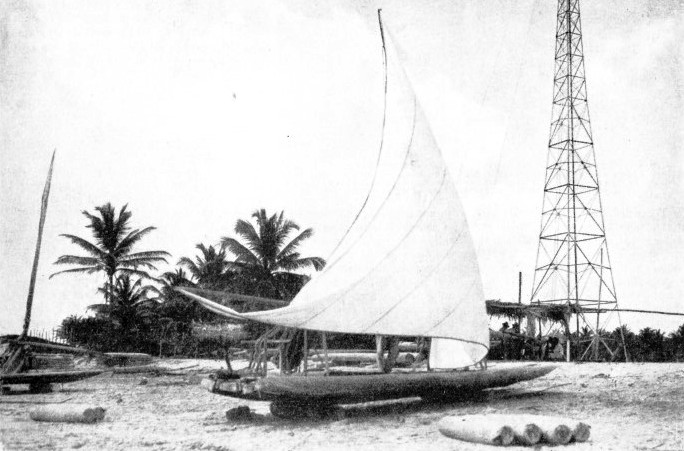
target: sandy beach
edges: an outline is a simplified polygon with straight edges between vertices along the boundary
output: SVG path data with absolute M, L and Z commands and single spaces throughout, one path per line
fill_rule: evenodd
M 436 428 L 437 421 L 448 415 L 500 413 L 516 413 L 565 416 L 583 420 L 592 426 L 590 442 L 566 445 L 567 449 L 634 450 L 646 449 L 669 450 L 684 449 L 684 363 L 587 363 L 583 364 L 559 363 L 557 370 L 542 378 L 491 391 L 466 401 L 448 404 L 431 404 L 414 399 L 343 407 L 335 419 L 317 420 L 286 420 L 271 416 L 267 403 L 243 401 L 208 393 L 199 384 L 201 377 L 222 366 L 222 362 L 207 360 L 165 360 L 160 363 L 172 369 L 198 365 L 177 376 L 159 376 L 139 374 L 104 374 L 85 381 L 57 386 L 52 394 L 28 395 L 17 385 L 10 394 L 0 398 L 0 430 L 2 446 L 8 450 L 51 449 L 154 449 L 165 450 L 188 449 L 221 450 L 366 449 L 395 450 L 484 450 L 492 447 L 456 441 L 443 436 Z M 107 409 L 105 421 L 90 425 L 33 422 L 28 414 L 37 404 L 49 402 L 82 403 L 96 405 Z M 225 414 L 228 409 L 247 405 L 254 414 L 249 421 L 228 420 Z M 520 365 L 515 363 L 490 362 L 490 368 Z

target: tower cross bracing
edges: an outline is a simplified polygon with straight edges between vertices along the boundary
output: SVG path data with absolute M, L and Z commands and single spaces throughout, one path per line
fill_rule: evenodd
M 580 318 L 594 336 L 595 356 L 601 341 L 598 332 L 601 327 L 599 312 L 593 321 L 580 311 L 582 307 L 609 309 L 617 308 L 617 297 L 608 250 L 589 113 L 581 26 L 579 0 L 558 0 L 556 28 L 555 63 L 553 97 L 540 235 L 531 298 L 531 303 L 566 304 L 577 308 L 576 326 L 579 338 Z

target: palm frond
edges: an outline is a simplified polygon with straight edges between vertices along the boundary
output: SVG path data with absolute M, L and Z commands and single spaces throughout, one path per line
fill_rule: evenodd
M 236 256 L 238 262 L 249 263 L 249 264 L 258 265 L 260 264 L 258 257 L 242 244 L 236 240 L 232 238 L 228 237 L 223 237 L 221 240 L 221 244 L 224 249 L 228 249 L 230 252 Z
M 247 242 L 247 247 L 259 255 L 261 248 L 262 242 L 261 237 L 254 228 L 252 224 L 244 220 L 239 219 L 236 223 L 234 229 L 235 233 L 243 238 Z
M 149 259 L 153 261 L 162 261 L 166 262 L 166 257 L 170 257 L 172 255 L 168 252 L 164 251 L 142 251 L 144 252 L 139 252 L 128 254 L 120 258 L 121 261 L 126 261 L 127 259 L 131 259 L 144 258 Z
M 59 235 L 70 240 L 72 243 L 77 245 L 90 254 L 99 258 L 104 258 L 106 255 L 106 253 L 95 245 L 84 239 L 80 237 L 74 235 L 66 234 Z
M 200 250 L 201 253 L 205 260 L 206 260 L 215 254 L 215 250 L 213 246 L 206 246 L 202 243 L 198 243 L 195 247 Z
M 227 262 L 226 263 L 226 269 L 230 271 L 239 272 L 252 268 L 254 265 L 236 261 L 230 262 L 231 261 Z
M 320 271 L 325 267 L 326 263 L 325 259 L 318 257 L 307 257 L 305 258 L 297 259 L 296 262 L 299 266 L 301 268 L 313 267 L 316 271 Z
M 62 255 L 52 264 L 69 264 L 85 266 L 102 266 L 102 262 L 99 258 L 69 255 Z
M 141 267 L 146 268 L 152 270 L 157 270 L 158 268 L 151 262 L 147 259 L 130 259 L 125 261 L 120 261 L 116 268 L 134 268 Z
M 179 259 L 177 264 L 181 266 L 185 266 L 193 277 L 197 278 L 200 273 L 200 269 L 194 261 L 187 257 L 183 257 Z
M 280 223 L 278 227 L 276 236 L 277 238 L 277 247 L 280 248 L 284 244 L 290 233 L 294 230 L 299 230 L 300 226 L 293 221 L 289 220 L 285 220 Z M 311 228 L 306 230 L 312 230 Z
M 285 246 L 279 253 L 277 258 L 278 260 L 288 255 L 294 251 L 301 243 L 303 241 L 313 236 L 313 228 L 308 228 L 302 232 Z
M 191 278 L 195 277 L 191 274 L 187 274 L 182 268 L 177 268 L 176 271 L 168 271 L 162 274 L 161 278 L 166 286 L 178 286 L 184 284 L 192 284 Z
M 110 313 L 113 309 L 113 306 L 109 304 L 93 304 L 86 307 L 86 310 L 89 310 L 94 312 L 97 314 L 106 314 Z
M 118 268 L 117 272 L 127 275 L 135 275 L 157 282 L 162 283 L 159 279 L 155 278 L 145 271 L 139 269 L 133 268 Z
M 156 227 L 150 226 L 140 230 L 136 229 L 132 231 L 124 238 L 120 241 L 116 247 L 115 253 L 118 255 L 124 255 L 128 253 L 132 249 L 133 245 L 139 241 L 145 236 L 154 230 L 156 230 Z
M 81 268 L 74 268 L 57 272 L 50 275 L 49 278 L 50 279 L 55 276 L 60 274 L 69 273 L 86 273 L 91 274 L 100 270 L 100 267 L 83 267 Z

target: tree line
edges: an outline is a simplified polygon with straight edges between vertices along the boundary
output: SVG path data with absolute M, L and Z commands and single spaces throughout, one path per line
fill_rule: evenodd
M 58 332 L 60 336 L 71 343 L 102 351 L 133 351 L 164 355 L 217 355 L 239 338 L 255 338 L 265 330 L 265 326 L 250 322 L 239 328 L 230 326 L 230 322 L 205 310 L 174 290 L 178 287 L 196 287 L 281 300 L 290 301 L 310 278 L 300 270 L 322 270 L 327 262 L 321 257 L 302 257 L 298 248 L 314 234 L 311 228 L 301 230 L 299 225 L 285 217 L 283 212 L 270 215 L 263 209 L 255 211 L 249 220 L 238 219 L 233 227 L 234 236 L 222 236 L 215 245 L 198 243 L 196 256 L 179 258 L 174 270 L 159 274 L 158 265 L 167 262 L 172 256 L 164 250 L 134 251 L 144 237 L 154 231 L 156 227 L 132 228 L 131 214 L 126 204 L 117 212 L 110 202 L 94 208 L 95 213 L 83 212 L 92 236 L 90 240 L 71 234 L 62 234 L 86 255 L 62 255 L 54 263 L 72 267 L 52 274 L 98 274 L 105 282 L 97 289 L 104 301 L 87 307 L 94 316 L 72 315 L 63 320 Z M 624 325 L 610 332 L 602 331 L 600 335 L 613 343 L 622 343 L 623 336 L 627 352 L 633 361 L 684 361 L 684 324 L 668 336 L 660 330 L 647 327 L 636 333 Z M 342 347 L 355 347 L 360 344 L 372 346 L 372 340 L 354 336 L 341 336 L 336 339 Z M 601 345 L 598 354 L 599 360 L 612 360 L 610 352 Z M 587 342 L 591 335 L 589 328 L 579 332 L 579 340 Z M 571 344 L 577 340 L 577 331 L 571 336 Z
M 134 251 L 134 247 L 156 227 L 134 228 L 131 223 L 131 214 L 126 204 L 118 211 L 109 203 L 95 207 L 94 212 L 82 211 L 93 238 L 87 239 L 71 234 L 61 235 L 82 250 L 86 255 L 62 255 L 54 264 L 72 266 L 49 276 L 64 274 L 97 274 L 105 280 L 98 290 L 104 301 L 89 306 L 92 316 L 70 316 L 62 321 L 58 334 L 72 343 L 101 351 L 134 351 L 158 354 L 193 355 L 214 354 L 227 346 L 231 329 L 221 326 L 225 321 L 206 311 L 174 290 L 178 287 L 197 287 L 290 301 L 309 279 L 301 270 L 322 270 L 326 262 L 321 257 L 303 257 L 299 250 L 302 243 L 313 235 L 313 228 L 302 229 L 292 220 L 286 219 L 283 212 L 270 215 L 263 209 L 253 212 L 251 221 L 239 219 L 233 229 L 235 236 L 223 236 L 216 245 L 196 244 L 197 255 L 178 259 L 175 270 L 159 274 L 158 265 L 169 261 L 171 254 L 162 250 Z M 249 325 L 242 333 L 253 337 L 264 329 L 258 325 Z M 206 334 L 207 329 L 218 332 Z

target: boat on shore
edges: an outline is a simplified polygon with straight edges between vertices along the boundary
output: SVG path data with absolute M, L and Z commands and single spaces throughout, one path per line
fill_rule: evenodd
M 285 330 L 300 330 L 322 334 L 325 352 L 325 333 L 365 334 L 378 336 L 378 355 L 382 354 L 382 337 L 422 337 L 430 341 L 426 369 L 384 373 L 381 357 L 377 374 L 332 375 L 328 369 L 320 376 L 303 372 L 284 375 L 218 373 L 203 383 L 211 392 L 244 399 L 273 401 L 272 413 L 287 416 L 288 408 L 303 403 L 324 405 L 416 396 L 445 399 L 469 392 L 504 386 L 542 376 L 553 370 L 553 366 L 535 365 L 512 369 L 484 369 L 489 346 L 489 330 L 479 269 L 465 214 L 454 185 L 418 100 L 399 62 L 395 48 L 378 12 L 385 72 L 383 125 L 376 167 L 367 196 L 358 213 L 332 253 L 325 268 L 308 282 L 288 305 L 267 310 L 242 313 L 204 295 L 202 290 L 179 288 L 181 292 L 215 314 L 231 319 L 266 323 Z

